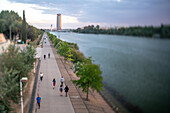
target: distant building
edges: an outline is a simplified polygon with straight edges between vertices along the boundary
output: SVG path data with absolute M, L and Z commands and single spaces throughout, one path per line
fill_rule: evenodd
M 5 37 L 1 32 L 0 35 L 0 56 L 3 52 L 3 48 L 5 51 L 11 43 L 10 44 L 10 40 L 7 41 Z
M 51 25 L 51 33 L 52 31 L 52 23 Z
M 58 24 L 56 26 L 57 30 L 61 30 L 61 14 L 57 14 L 57 20 L 56 24 Z
M 0 33 L 0 43 L 2 43 L 6 42 L 5 35 L 4 37 L 3 33 Z

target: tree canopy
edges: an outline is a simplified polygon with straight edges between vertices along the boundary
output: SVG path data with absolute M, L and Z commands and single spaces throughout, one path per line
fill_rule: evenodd
M 93 64 L 91 63 L 91 59 L 89 59 L 91 58 L 87 59 L 87 62 L 80 66 L 79 65 L 78 73 L 77 71 L 76 75 L 81 78 L 78 80 L 74 80 L 73 83 L 74 83 L 80 87 L 82 88 L 83 92 L 84 92 L 88 93 L 86 95 L 86 100 L 88 100 L 89 87 L 90 89 L 91 87 L 92 91 L 96 91 L 95 90 L 98 92 L 102 90 L 103 85 L 102 81 L 103 79 L 101 75 L 102 71 L 101 73 L 99 65 Z
M 9 37 L 9 28 L 11 25 L 11 30 L 13 35 L 15 35 L 21 31 L 20 29 L 21 29 L 22 20 L 20 16 L 19 18 L 19 15 L 13 11 L 1 11 L 0 16 L 0 32 L 3 33 L 8 37 Z
M 27 37 L 27 31 L 26 22 L 25 15 L 25 11 L 23 9 L 23 14 L 22 27 L 22 39 L 24 43 L 26 43 Z
M 12 37 L 13 39 L 13 36 L 19 35 L 20 39 L 22 38 L 22 32 L 23 26 L 22 21 L 24 21 L 17 13 L 13 11 L 4 10 L 0 12 L 0 33 L 4 33 L 4 34 L 8 40 L 10 36 L 10 28 L 11 26 L 11 31 Z M 30 25 L 28 25 L 27 21 L 26 23 L 26 18 L 25 20 L 25 25 L 24 23 L 25 28 L 27 28 L 25 32 L 26 34 L 27 32 L 27 38 L 30 39 L 32 40 L 30 41 L 34 41 L 38 36 L 39 35 L 40 35 L 42 31 L 41 30 L 34 27 Z
M 33 63 L 35 60 L 35 56 L 34 58 L 35 52 L 35 48 L 31 45 L 27 46 L 24 50 L 20 50 L 20 48 L 16 48 L 12 45 L 10 45 L 7 50 L 3 52 L 0 61 L 0 82 L 0 112 L 4 113 L 2 112 L 8 113 L 13 110 L 10 105 L 10 102 L 13 101 L 14 103 L 18 103 L 19 101 L 18 102 L 20 95 L 19 95 L 20 93 L 19 82 L 22 77 L 28 77 L 28 73 L 32 71 L 30 70 L 33 69 Z

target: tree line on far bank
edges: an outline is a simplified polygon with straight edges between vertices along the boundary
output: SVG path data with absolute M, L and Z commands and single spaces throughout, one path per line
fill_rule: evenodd
M 98 26 L 90 25 L 86 26 L 82 28 L 78 28 L 75 30 L 72 31 L 75 32 L 82 33 L 99 34 L 106 34 L 119 35 L 134 36 L 149 37 L 166 38 L 170 38 L 170 25 L 163 25 L 163 23 L 160 27 L 148 26 L 143 27 L 141 26 L 127 27 L 113 28 L 103 29 L 99 27 L 101 26 L 97 25 Z
M 6 37 L 8 40 L 10 37 L 10 28 L 11 30 L 11 37 L 12 39 L 18 35 L 20 39 L 23 39 L 24 43 L 26 39 L 24 38 L 31 39 L 29 40 L 34 41 L 38 36 L 39 35 L 43 32 L 42 30 L 38 29 L 37 28 L 33 26 L 28 24 L 26 21 L 25 15 L 25 11 L 23 11 L 23 20 L 16 12 L 12 11 L 4 10 L 0 12 L 0 33 L 3 33 Z
M 49 33 L 47 33 L 50 39 L 54 45 L 54 46 L 59 54 L 64 57 L 66 61 L 68 60 L 73 62 L 74 64 L 74 71 L 79 78 L 80 76 L 80 79 L 78 80 L 74 80 L 73 83 L 74 83 L 78 86 L 82 88 L 83 92 L 86 92 L 86 100 L 88 100 L 89 88 L 93 89 L 91 90 L 93 91 L 95 90 L 99 92 L 100 91 L 102 90 L 103 85 L 102 81 L 103 79 L 101 75 L 102 71 L 100 70 L 100 66 L 92 63 L 94 62 L 91 59 L 91 57 L 87 58 L 85 57 L 83 53 L 80 52 L 78 47 L 77 44 L 73 43 L 66 42 L 59 39 L 55 36 Z

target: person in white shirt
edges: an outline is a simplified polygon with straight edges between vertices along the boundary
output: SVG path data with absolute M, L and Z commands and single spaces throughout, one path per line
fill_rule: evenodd
M 63 75 L 60 80 L 61 84 L 62 86 L 64 81 Z
M 40 78 L 41 82 L 43 78 L 43 75 L 41 71 L 40 73 Z

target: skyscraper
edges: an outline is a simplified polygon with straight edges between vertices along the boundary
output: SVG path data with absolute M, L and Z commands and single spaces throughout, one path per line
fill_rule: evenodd
M 57 30 L 61 30 L 61 14 L 57 14 L 57 27 L 56 25 Z
M 52 31 L 52 23 L 51 25 L 51 33 Z

